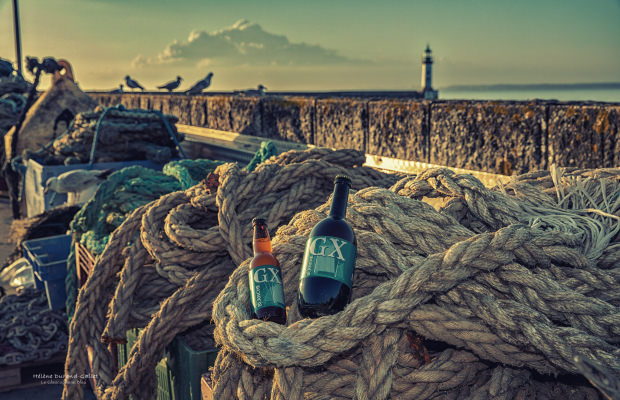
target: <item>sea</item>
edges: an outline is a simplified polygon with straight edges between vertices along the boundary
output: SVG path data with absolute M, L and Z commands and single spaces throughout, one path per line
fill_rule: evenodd
M 608 89 L 560 90 L 461 90 L 439 89 L 439 100 L 509 100 L 532 100 L 536 99 L 545 100 L 570 101 L 590 101 L 620 103 L 620 89 Z

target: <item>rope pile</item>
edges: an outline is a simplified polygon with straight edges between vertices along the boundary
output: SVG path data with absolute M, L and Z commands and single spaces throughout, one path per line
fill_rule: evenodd
M 316 149 L 307 152 L 283 154 L 260 165 L 252 174 L 234 164 L 225 164 L 215 170 L 220 179 L 213 185 L 199 185 L 187 191 L 171 193 L 152 203 L 138 209 L 112 234 L 104 252 L 98 257 L 93 272 L 79 293 L 75 314 L 71 324 L 70 354 L 65 365 L 68 371 L 84 369 L 88 362 L 83 351 L 88 344 L 94 347 L 93 368 L 100 377 L 98 391 L 103 392 L 116 378 L 125 383 L 114 385 L 126 393 L 154 390 L 154 368 L 167 346 L 176 335 L 209 319 L 212 302 L 230 274 L 249 252 L 252 233 L 249 221 L 257 215 L 265 216 L 274 224 L 284 224 L 299 211 L 319 205 L 331 193 L 333 175 L 346 172 L 352 174 L 357 187 L 374 186 L 390 186 L 397 178 L 360 166 L 366 160 L 363 154 L 353 151 L 334 152 L 324 149 Z M 166 324 L 163 330 L 154 322 L 144 329 L 121 374 L 116 374 L 113 358 L 100 338 L 105 337 L 107 342 L 123 341 L 127 330 L 136 327 L 145 327 L 151 320 Z M 235 199 L 241 202 L 238 208 L 218 197 L 222 190 L 234 191 Z M 195 300 L 177 302 L 176 298 L 183 297 L 186 285 L 190 285 Z M 80 388 L 67 388 L 67 398 L 81 398 Z M 208 276 L 207 282 L 192 287 L 192 276 Z M 138 397 L 153 398 L 148 393 Z
M 164 165 L 164 173 L 154 170 L 138 166 L 132 166 L 124 168 L 111 174 L 106 181 L 102 183 L 95 194 L 78 212 L 73 219 L 70 226 L 74 241 L 81 243 L 95 256 L 101 254 L 107 243 L 112 232 L 136 209 L 157 199 L 162 196 L 183 189 L 183 181 L 179 181 L 177 176 L 172 176 L 166 173 L 171 171 L 184 178 L 190 174 L 182 171 L 186 168 L 197 174 L 201 170 L 205 177 L 219 163 L 208 160 L 180 160 L 184 163 L 170 166 L 171 163 Z M 73 242 L 68 260 L 68 272 L 65 280 L 67 295 L 67 314 L 70 321 L 72 317 L 77 297 L 77 281 L 76 260 L 74 252 L 75 245 Z
M 93 139 L 97 136 L 95 162 L 109 162 L 146 159 L 158 163 L 164 163 L 178 156 L 176 146 L 160 116 L 156 114 L 139 110 L 127 110 L 119 108 L 106 109 L 98 106 L 93 112 L 81 113 L 76 116 L 68 133 L 56 139 L 48 150 L 41 157 L 44 164 L 49 165 L 88 163 L 91 159 L 91 154 Z M 182 141 L 183 137 L 176 129 L 177 116 L 165 115 L 165 119 L 175 135 Z M 105 119 L 99 120 L 105 112 Z
M 186 159 L 184 160 L 172 161 L 163 166 L 163 171 L 164 174 L 175 178 L 180 185 L 179 190 L 186 190 L 196 185 L 218 166 L 224 162 L 205 159 L 192 160 Z
M 31 88 L 32 84 L 28 82 L 21 77 L 16 75 L 11 75 L 4 77 L 0 77 L 0 96 L 3 96 L 7 94 L 15 93 L 20 94 L 28 92 Z
M 98 189 L 93 198 L 86 203 L 79 211 L 71 223 L 71 231 L 75 240 L 82 244 L 95 256 L 101 254 L 108 241 L 110 234 L 124 222 L 132 211 L 169 193 L 187 189 L 197 184 L 223 162 L 204 159 L 193 160 L 185 159 L 170 162 L 164 165 L 161 172 L 137 166 L 127 167 L 113 173 Z M 67 313 L 70 321 L 72 317 L 77 296 L 77 283 L 76 262 L 73 243 L 68 260 L 68 273 L 66 278 L 67 298 Z M 277 150 L 272 141 L 265 141 L 245 169 L 255 168 L 258 162 L 263 162 L 270 157 L 277 154 Z
M 86 346 L 93 346 L 93 372 L 99 375 L 98 396 L 105 399 L 154 398 L 155 366 L 173 337 L 213 317 L 216 324 L 215 337 L 221 348 L 212 376 L 216 398 L 394 398 L 515 398 L 574 394 L 597 399 L 596 388 L 540 379 L 538 374 L 580 373 L 572 356 L 578 355 L 600 365 L 616 379 L 620 376 L 618 341 L 619 313 L 620 245 L 617 232 L 619 208 L 620 170 L 608 170 L 606 180 L 590 171 L 571 171 L 587 191 L 598 188 L 598 195 L 589 196 L 600 212 L 588 222 L 569 222 L 568 218 L 544 219 L 546 215 L 562 215 L 579 204 L 567 179 L 544 172 L 518 177 L 512 184 L 490 191 L 473 177 L 439 169 L 401 179 L 361 166 L 365 156 L 358 152 L 314 149 L 303 152 L 289 152 L 267 161 L 250 174 L 232 163 L 217 167 L 218 185 L 200 186 L 167 195 L 134 211 L 112 235 L 80 294 L 71 327 L 66 373 L 71 375 L 87 367 Z M 357 234 L 358 250 L 352 302 L 344 311 L 332 316 L 298 321 L 295 296 L 306 238 L 313 226 L 326 215 L 334 175 L 351 175 L 355 192 L 350 198 L 347 217 Z M 283 271 L 285 298 L 290 306 L 288 327 L 251 319 L 247 270 L 251 253 L 251 218 L 265 217 L 272 231 L 280 226 L 272 242 Z M 123 341 L 127 328 L 144 327 L 126 365 L 118 372 L 106 344 Z M 411 352 L 411 332 L 422 335 L 430 351 L 429 361 Z M 440 212 L 419 200 L 426 196 L 448 200 Z M 65 385 L 63 399 L 81 399 L 79 385 Z M 442 342 L 436 350 L 426 339 Z M 560 202 L 548 194 L 557 189 Z
M 27 289 L 17 295 L 11 295 L 0 298 L 0 365 L 15 365 L 34 360 L 47 360 L 67 349 L 67 325 L 63 311 L 49 310 L 45 293 L 32 289 Z

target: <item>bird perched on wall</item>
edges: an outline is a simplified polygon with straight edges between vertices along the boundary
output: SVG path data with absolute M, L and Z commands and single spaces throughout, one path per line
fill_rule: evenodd
M 189 95 L 202 93 L 201 92 L 209 87 L 211 83 L 211 80 L 213 76 L 213 72 L 210 72 L 204 79 L 197 82 L 188 90 L 185 93 Z
M 261 84 L 259 84 L 257 88 L 258 89 L 250 89 L 246 90 L 243 92 L 245 95 L 254 96 L 264 96 L 266 87 Z
M 183 79 L 179 76 L 177 76 L 175 81 L 171 81 L 163 85 L 156 87 L 159 89 L 166 89 L 170 92 L 171 92 L 179 86 L 182 80 Z
M 119 88 L 115 89 L 109 92 L 114 94 L 123 93 L 123 86 L 125 85 L 121 84 L 120 83 Z
M 51 191 L 58 193 L 74 193 L 76 194 L 93 186 L 102 183 L 113 170 L 92 170 L 76 169 L 64 173 L 56 177 L 49 178 L 46 182 L 44 193 Z
M 129 88 L 136 89 L 140 88 L 143 92 L 145 90 L 138 82 L 134 80 L 128 75 L 125 78 L 126 84 Z

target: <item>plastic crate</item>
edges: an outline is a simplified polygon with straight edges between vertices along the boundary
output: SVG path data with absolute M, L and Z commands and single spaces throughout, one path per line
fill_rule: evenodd
M 36 290 L 44 290 L 45 286 L 44 287 L 44 282 L 39 279 L 36 273 L 36 267 L 34 255 L 30 252 L 26 250 L 22 244 L 22 256 L 26 258 L 29 262 L 31 264 L 35 287 Z
M 218 349 L 209 349 L 202 351 L 194 351 L 182 338 L 177 337 L 166 351 L 163 358 L 156 366 L 156 374 L 158 382 L 157 400 L 201 400 L 201 375 L 214 365 L 217 355 Z M 141 329 L 131 329 L 126 332 L 127 343 L 118 345 L 117 349 L 119 369 L 127 363 L 131 349 L 136 343 Z
M 175 377 L 172 369 L 169 365 L 169 361 L 168 357 L 164 357 L 156 366 L 157 386 L 158 387 L 157 394 L 157 400 L 176 400 L 177 398 L 175 388 Z
M 46 182 L 49 178 L 58 176 L 65 172 L 78 169 L 89 169 L 88 164 L 75 164 L 67 166 L 61 165 L 50 166 L 41 164 L 35 160 L 30 159 L 26 162 L 25 183 L 25 194 L 27 209 L 27 216 L 30 217 L 43 213 L 45 211 L 64 204 L 67 202 L 67 195 L 63 194 L 50 192 L 46 194 L 44 192 Z M 104 169 L 118 170 L 131 165 L 139 165 L 149 169 L 161 170 L 164 165 L 145 160 L 139 161 L 130 161 L 103 163 L 94 163 L 91 169 L 98 170 L 106 170 Z M 50 204 L 52 199 L 55 200 Z
M 118 359 L 118 365 L 119 369 L 127 363 L 130 352 L 133 346 L 137 341 L 139 334 L 139 329 L 135 328 L 127 331 L 126 334 L 127 343 L 117 345 Z
M 34 275 L 44 284 L 48 300 L 48 305 L 50 309 L 60 309 L 64 307 L 66 298 L 65 284 L 65 280 L 67 269 L 66 265 L 71 246 L 71 235 L 58 235 L 45 238 L 24 241 L 22 244 L 25 256 L 32 262 Z
M 156 374 L 158 383 L 157 388 L 157 400 L 175 400 L 175 381 L 173 371 L 169 364 L 170 364 L 170 356 L 167 350 L 162 358 L 156 367 Z M 127 343 L 117 345 L 118 365 L 119 369 L 123 367 L 127 362 L 132 348 L 134 346 L 138 339 L 141 329 L 135 328 L 127 331 L 126 334 Z
M 174 368 L 178 398 L 180 400 L 198 400 L 202 399 L 201 392 L 201 376 L 208 371 L 209 367 L 213 366 L 217 357 L 218 349 L 209 349 L 201 351 L 195 351 L 180 337 L 176 337 L 172 345 L 172 349 L 174 362 Z

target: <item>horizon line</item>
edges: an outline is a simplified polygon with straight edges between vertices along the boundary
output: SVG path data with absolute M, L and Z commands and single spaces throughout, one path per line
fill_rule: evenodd
M 451 85 L 444 87 L 440 87 L 439 90 L 473 91 L 516 90 L 574 90 L 601 89 L 605 90 L 614 89 L 620 89 L 620 81 L 615 82 L 590 82 L 568 83 L 537 83 L 515 84 L 508 83 L 488 84 Z

